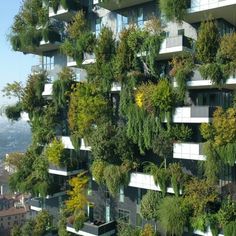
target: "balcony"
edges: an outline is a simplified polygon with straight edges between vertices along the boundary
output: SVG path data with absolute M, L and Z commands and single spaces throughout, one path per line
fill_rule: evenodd
M 173 147 L 173 158 L 180 159 L 191 160 L 204 161 L 206 160 L 206 156 L 204 156 L 203 151 L 203 143 L 175 143 Z
M 67 67 L 77 67 L 77 65 L 76 61 L 72 58 L 68 56 L 67 57 Z
M 135 173 L 131 173 L 129 187 L 133 187 L 138 188 L 152 190 L 157 191 L 161 191 L 160 187 L 155 184 L 153 176 L 149 174 L 134 172 Z M 174 191 L 172 187 L 168 187 L 167 190 L 168 193 L 174 193 Z M 180 193 L 181 195 L 181 192 Z
M 177 36 L 171 37 L 167 37 L 167 38 L 163 40 L 160 50 L 159 54 L 159 58 L 162 60 L 164 59 L 168 59 L 174 55 L 172 54 L 178 54 L 184 51 L 190 51 L 192 47 L 191 42 L 193 40 L 183 35 L 179 35 Z
M 164 60 L 169 59 L 173 57 L 173 55 L 177 55 L 185 51 L 191 51 L 192 46 L 191 43 L 192 39 L 187 37 L 183 35 L 177 35 L 179 36 L 168 37 L 164 39 L 161 45 L 160 51 L 158 57 L 159 60 Z M 146 56 L 146 52 L 142 52 L 137 54 L 138 57 L 144 56 L 144 57 Z
M 80 171 L 81 173 L 81 167 L 78 165 L 73 167 L 67 168 L 69 167 L 61 167 L 51 164 L 49 164 L 48 173 L 57 175 L 66 176 L 70 176 L 78 174 Z
M 208 123 L 212 120 L 213 114 L 216 109 L 216 107 L 204 106 L 192 106 L 190 107 L 177 107 L 173 116 L 173 122 L 176 123 Z
M 121 90 L 121 84 L 117 82 L 113 82 L 112 85 L 111 92 L 120 92 Z
M 53 8 L 51 7 L 49 7 L 49 17 L 52 18 L 62 21 L 66 21 L 67 22 L 71 21 L 71 20 L 76 13 L 76 10 L 68 9 L 64 9 L 63 6 L 59 5 L 57 12 L 54 12 Z
M 202 89 L 213 88 L 217 88 L 218 86 L 214 84 L 211 80 L 207 79 L 203 79 L 199 71 L 198 70 L 194 70 L 196 71 L 193 71 L 193 75 L 191 79 L 187 83 L 187 87 L 190 89 Z M 221 88 L 229 89 L 232 90 L 236 89 L 236 78 L 235 76 L 231 76 L 227 79 L 226 83 L 221 85 Z M 177 87 L 177 84 L 174 80 L 174 87 Z
M 84 53 L 84 58 L 82 64 L 82 65 L 86 65 L 93 64 L 96 62 L 96 59 L 94 54 Z
M 45 84 L 44 86 L 44 90 L 42 94 L 42 96 L 47 97 L 45 98 L 50 98 L 52 95 L 53 88 L 53 84 L 51 83 L 49 84 Z
M 190 8 L 188 9 L 188 13 L 184 20 L 190 23 L 194 23 L 199 22 L 206 18 L 209 15 L 216 19 L 221 18 L 225 19 L 225 20 L 234 25 L 236 24 L 235 14 L 236 8 L 236 0 L 190 0 Z
M 42 211 L 43 208 L 42 199 L 43 198 L 37 197 L 33 198 L 30 200 L 30 209 L 36 211 Z
M 105 223 L 91 222 L 85 222 L 83 227 L 81 230 L 77 231 L 73 228 L 73 225 L 69 224 L 66 226 L 67 231 L 73 233 L 77 235 L 88 236 L 109 236 L 115 235 L 116 229 L 116 222 L 114 221 L 110 221 L 112 222 Z
M 51 51 L 59 49 L 59 47 L 61 43 L 60 41 L 51 42 L 49 41 L 42 40 L 41 39 L 40 44 L 37 50 L 39 53 L 39 54 L 44 52 Z
M 111 11 L 113 11 L 125 8 L 134 6 L 148 2 L 150 2 L 153 0 L 127 0 L 123 1 L 119 0 L 93 0 L 93 4 L 102 7 Z
M 74 147 L 69 136 L 62 136 L 61 139 L 63 144 L 66 150 L 67 149 L 74 149 Z M 84 139 L 81 139 L 81 143 L 80 150 L 89 151 L 91 150 L 91 147 L 87 145 L 86 144 Z

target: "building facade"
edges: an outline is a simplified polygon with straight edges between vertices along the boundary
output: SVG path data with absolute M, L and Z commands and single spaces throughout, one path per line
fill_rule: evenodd
M 177 163 L 181 166 L 183 173 L 200 178 L 205 179 L 203 167 L 209 157 L 204 149 L 204 143 L 209 140 L 204 139 L 200 127 L 202 123 L 211 124 L 215 118 L 215 112 L 219 106 L 226 110 L 233 107 L 233 96 L 236 86 L 236 78 L 232 72 L 220 86 L 209 76 L 204 78 L 199 68 L 204 64 L 217 63 L 213 60 L 206 62 L 196 59 L 196 64 L 186 78 L 185 83 L 184 99 L 180 102 L 173 102 L 171 120 L 167 116 L 169 111 L 165 110 L 165 117 L 161 121 L 164 130 L 168 130 L 169 125 L 173 127 L 180 127 L 182 124 L 192 130 L 191 134 L 187 139 L 175 138 L 171 140 L 171 147 L 167 146 L 163 158 L 158 158 L 153 148 L 146 148 L 142 154 L 139 141 L 132 140 L 139 152 L 139 165 L 134 168 L 129 169 L 129 182 L 120 184 L 118 192 L 114 197 L 109 191 L 109 187 L 103 184 L 98 184 L 89 167 L 96 158 L 93 157 L 94 143 L 90 146 L 85 138 L 80 140 L 78 149 L 70 136 L 73 132 L 68 126 L 68 104 L 65 105 L 65 112 L 61 112 L 56 131 L 56 136 L 63 144 L 67 157 L 73 159 L 75 155 L 79 160 L 75 165 L 63 167 L 50 163 L 48 169 L 49 174 L 53 180 L 54 188 L 52 192 L 45 197 L 36 196 L 31 199 L 31 209 L 35 214 L 45 208 L 54 215 L 55 223 L 58 218 L 58 213 L 67 198 L 68 180 L 85 170 L 90 172 L 88 198 L 90 202 L 86 208 L 87 220 L 79 231 L 69 222 L 66 227 L 67 231 L 77 235 L 117 235 L 117 222 L 121 221 L 141 229 L 148 223 L 155 225 L 154 220 L 147 220 L 141 213 L 141 202 L 143 197 L 149 190 L 163 192 L 163 187 L 158 182 L 151 172 L 145 171 L 144 163 L 151 162 L 160 167 L 164 159 L 166 165 Z M 88 24 L 89 31 L 99 40 L 99 35 L 105 27 L 111 29 L 115 42 L 117 55 L 121 49 L 119 42 L 123 39 L 119 36 L 130 27 L 134 26 L 141 31 L 154 19 L 159 19 L 161 27 L 161 42 L 151 65 L 149 50 L 135 52 L 135 60 L 148 66 L 139 71 L 146 80 L 155 84 L 163 77 L 167 77 L 173 91 L 177 90 L 181 85 L 175 76 L 168 77 L 173 71 L 173 58 L 182 58 L 187 54 L 195 58 L 198 38 L 201 30 L 201 24 L 209 16 L 213 17 L 218 30 L 219 38 L 235 33 L 235 20 L 236 0 L 210 0 L 206 1 L 198 0 L 188 1 L 186 12 L 181 21 L 168 21 L 157 0 L 138 0 L 110 1 L 100 0 L 72 1 L 68 2 L 79 2 L 78 6 L 69 3 L 66 9 L 61 2 L 55 10 L 48 1 L 41 6 L 48 8 L 48 20 L 57 26 L 57 38 L 53 40 L 42 39 L 35 48 L 17 48 L 17 50 L 38 55 L 40 59 L 39 65 L 32 67 L 32 73 L 37 75 L 43 70 L 47 72 L 47 78 L 42 95 L 48 106 L 53 101 L 53 81 L 58 80 L 59 74 L 65 66 L 69 68 L 74 72 L 77 84 L 85 83 L 91 76 L 91 66 L 99 67 L 98 54 L 92 50 L 83 51 L 81 59 L 71 51 L 63 49 L 63 45 L 69 39 L 72 46 L 76 47 L 75 40 L 66 30 L 73 24 L 76 13 L 82 9 Z M 221 166 L 216 185 L 221 197 L 230 194 L 231 199 L 235 199 L 235 189 L 236 173 L 235 164 L 225 164 Z M 110 90 L 107 94 L 112 105 L 111 109 L 117 118 L 122 101 L 121 93 L 126 89 L 124 79 L 114 79 L 110 84 Z M 191 233 L 184 232 L 190 235 L 213 235 L 207 225 L 206 232 L 196 229 Z M 167 196 L 174 196 L 176 191 L 170 182 L 166 188 Z M 133 123 L 128 116 L 118 119 L 118 123 Z M 119 148 L 124 152 L 130 147 L 124 145 Z M 139 91 L 140 82 L 138 82 L 133 89 Z M 146 132 L 145 128 L 140 128 L 139 133 Z M 184 194 L 184 189 L 180 189 L 178 195 Z M 103 70 L 99 76 L 107 76 Z M 153 32 L 148 37 L 154 36 L 157 32 Z M 136 94 L 131 95 L 134 102 Z M 163 231 L 158 224 L 158 231 Z M 128 64 L 128 59 L 122 63 Z M 114 78 L 119 76 L 114 72 Z M 155 134 L 149 142 L 153 141 Z M 215 74 L 220 74 L 219 69 Z M 234 143 L 233 139 L 228 143 Z M 219 235 L 223 234 L 221 229 Z M 176 132 L 180 134 L 180 129 Z

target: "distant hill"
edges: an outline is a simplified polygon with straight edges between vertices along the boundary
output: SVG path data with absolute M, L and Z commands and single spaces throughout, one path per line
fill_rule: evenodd
M 24 121 L 12 122 L 8 121 L 6 117 L 2 116 L 0 116 L 0 159 L 4 158 L 6 153 L 17 151 L 22 152 L 26 151 L 28 145 L 30 144 L 31 140 L 31 134 L 30 127 L 28 123 Z

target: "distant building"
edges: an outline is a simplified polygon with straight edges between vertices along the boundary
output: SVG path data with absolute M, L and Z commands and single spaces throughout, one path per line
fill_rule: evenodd
M 13 227 L 15 225 L 22 225 L 30 216 L 30 212 L 29 208 L 26 204 L 25 206 L 24 196 L 23 195 L 20 195 L 16 196 L 0 196 L 0 235 L 2 236 L 6 236 L 10 235 L 10 231 Z

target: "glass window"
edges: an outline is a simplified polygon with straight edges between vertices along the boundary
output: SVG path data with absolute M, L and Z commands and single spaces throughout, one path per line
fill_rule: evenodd
M 143 28 L 144 24 L 144 19 L 143 8 L 139 8 L 138 11 L 137 23 L 138 27 Z
M 107 201 L 106 204 L 106 223 L 110 222 L 110 205 Z
M 120 186 L 119 196 L 119 200 L 120 202 L 124 202 L 124 186 Z
M 101 18 L 97 18 L 99 19 L 96 19 L 95 29 L 95 33 L 96 37 L 98 37 L 100 33 L 101 29 Z
M 142 220 L 141 214 L 137 213 L 136 214 L 136 226 L 138 227 L 142 227 L 142 226 L 143 218 Z
M 119 220 L 124 221 L 122 222 L 129 223 L 130 221 L 130 212 L 126 210 L 122 209 L 118 209 L 118 216 Z

